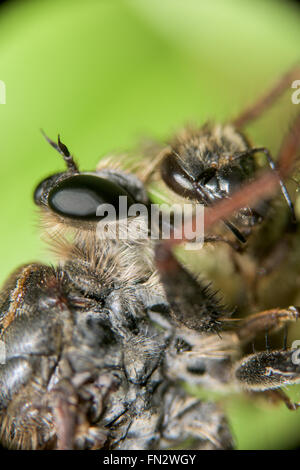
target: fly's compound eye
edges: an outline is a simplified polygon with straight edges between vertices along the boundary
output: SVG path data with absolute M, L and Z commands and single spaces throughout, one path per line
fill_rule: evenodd
M 38 205 L 40 205 L 45 202 L 45 195 L 50 191 L 48 190 L 53 186 L 56 176 L 57 175 L 53 175 L 43 180 L 37 187 L 34 192 L 34 202 Z
M 105 204 L 113 206 L 117 218 L 127 217 L 127 210 L 124 214 L 120 208 L 121 206 L 119 196 L 126 196 L 127 207 L 135 203 L 132 197 L 120 186 L 115 183 L 103 178 L 91 175 L 78 174 L 66 179 L 57 184 L 49 193 L 48 198 L 48 205 L 54 212 L 64 217 L 89 221 L 99 220 L 107 214 L 99 215 L 99 208 Z

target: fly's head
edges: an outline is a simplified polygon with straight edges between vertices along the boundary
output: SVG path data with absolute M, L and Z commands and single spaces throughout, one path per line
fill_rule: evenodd
M 128 215 L 120 212 L 119 197 L 126 197 L 127 208 L 136 203 L 147 203 L 147 196 L 141 182 L 133 175 L 120 171 L 112 169 L 102 169 L 92 172 L 83 172 L 79 171 L 78 167 L 66 146 L 61 142 L 59 136 L 57 144 L 47 137 L 47 140 L 62 156 L 67 165 L 67 171 L 60 173 L 53 174 L 42 181 L 35 190 L 34 195 L 34 201 L 45 213 L 51 213 L 56 220 L 62 222 L 68 226 L 84 228 L 91 228 L 93 223 L 98 222 L 104 217 L 99 209 L 106 204 L 111 205 L 115 210 L 117 218 Z
M 123 245 L 118 241 L 119 231 L 115 234 L 112 228 L 120 229 L 129 227 L 132 219 L 128 218 L 128 211 L 137 204 L 148 205 L 148 199 L 143 183 L 134 175 L 121 170 L 112 163 L 108 166 L 106 160 L 100 163 L 95 171 L 89 172 L 80 171 L 68 149 L 60 140 L 56 143 L 46 137 L 47 141 L 61 154 L 67 165 L 67 171 L 53 174 L 41 181 L 34 192 L 34 203 L 39 207 L 44 239 L 60 263 L 63 264 L 76 284 L 85 285 L 85 290 L 95 291 L 99 290 L 99 264 L 103 263 L 104 242 L 107 250 L 106 263 L 115 265 L 115 259 L 119 260 Z M 124 263 L 130 263 L 126 256 Z

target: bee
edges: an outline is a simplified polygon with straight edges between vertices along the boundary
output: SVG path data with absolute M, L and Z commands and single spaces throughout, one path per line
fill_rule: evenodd
M 188 200 L 195 205 L 200 203 L 209 209 L 219 202 L 227 204 L 229 211 L 219 218 L 223 224 L 213 228 L 213 233 L 209 233 L 208 223 L 205 227 L 207 245 L 226 243 L 230 251 L 229 256 L 233 265 L 230 269 L 239 273 L 247 295 L 242 294 L 246 300 L 241 308 L 251 310 L 251 304 L 255 309 L 259 303 L 261 279 L 272 273 L 284 261 L 287 266 L 292 253 L 294 266 L 289 266 L 291 272 L 295 271 L 298 257 L 297 238 L 299 227 L 296 217 L 294 206 L 283 178 L 289 175 L 300 146 L 300 115 L 296 116 L 288 135 L 283 140 L 276 163 L 268 148 L 252 145 L 243 128 L 264 111 L 286 90 L 300 73 L 299 67 L 295 67 L 279 80 L 276 86 L 251 107 L 233 120 L 224 124 L 205 123 L 201 128 L 187 128 L 173 138 L 168 145 L 159 151 L 150 169 L 142 175 L 149 181 L 159 184 L 159 188 L 169 199 L 184 203 Z M 274 178 L 278 177 L 278 184 L 286 204 L 284 207 L 274 196 L 274 191 L 269 194 L 264 186 L 269 185 L 267 181 L 256 182 L 260 168 L 256 161 L 259 154 L 263 156 Z M 206 255 L 216 259 L 220 253 L 223 262 L 224 248 L 215 248 L 213 256 L 207 248 L 202 249 L 202 258 L 205 265 Z M 219 283 L 222 292 L 225 286 L 222 277 L 225 270 L 221 270 Z M 238 302 L 239 291 L 233 303 Z M 241 193 L 232 196 L 243 187 Z
M 247 316 L 237 327 L 228 328 L 229 313 L 210 289 L 177 260 L 170 244 L 163 240 L 152 240 L 147 223 L 136 216 L 129 216 L 129 211 L 137 204 L 149 208 L 151 204 L 147 190 L 148 176 L 140 177 L 121 168 L 108 160 L 101 161 L 94 172 L 81 172 L 68 148 L 60 139 L 56 142 L 45 136 L 48 142 L 59 152 L 66 164 L 66 171 L 54 174 L 42 181 L 34 191 L 34 200 L 39 209 L 45 239 L 60 261 L 55 267 L 34 263 L 18 268 L 4 284 L 0 297 L 0 338 L 5 347 L 5 361 L 0 366 L 0 441 L 3 447 L 18 449 L 169 449 L 187 444 L 196 449 L 231 449 L 234 444 L 226 418 L 219 404 L 190 396 L 181 383 L 193 384 L 213 390 L 240 389 L 270 392 L 284 401 L 290 409 L 296 410 L 299 405 L 290 401 L 279 387 L 300 381 L 300 365 L 293 359 L 296 349 L 266 350 L 243 357 L 243 347 L 262 331 L 272 332 L 299 318 L 299 309 L 295 306 L 271 309 Z M 250 149 L 245 138 L 231 127 L 203 128 L 197 135 L 188 137 L 172 152 L 158 158 L 161 177 L 172 190 L 210 206 L 216 200 L 239 202 L 239 213 L 233 215 L 237 227 L 222 213 L 221 218 L 241 244 L 247 241 L 242 229 L 255 226 L 265 214 L 257 200 L 253 206 L 243 207 L 232 191 L 245 183 L 256 182 L 253 156 L 258 149 Z M 117 236 L 111 237 L 112 220 L 107 222 L 107 208 L 114 208 Z M 294 218 L 294 209 L 282 179 L 280 185 Z M 146 237 L 136 237 L 136 222 L 138 218 Z M 125 198 L 128 209 L 125 215 L 120 209 L 120 198 Z M 275 172 L 273 160 L 268 159 Z M 121 236 L 126 227 L 126 237 Z

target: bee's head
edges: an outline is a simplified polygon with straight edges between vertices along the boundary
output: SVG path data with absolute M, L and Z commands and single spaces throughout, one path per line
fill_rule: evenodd
M 252 155 L 247 155 L 247 150 L 230 154 L 224 153 L 222 148 L 218 148 L 214 151 L 208 150 L 200 152 L 198 148 L 193 145 L 185 144 L 181 153 L 176 149 L 170 149 L 170 152 L 165 155 L 161 165 L 161 175 L 163 180 L 168 187 L 176 193 L 183 197 L 199 203 L 205 206 L 210 206 L 220 200 L 229 198 L 244 185 L 251 181 L 255 173 L 255 169 Z M 241 227 L 250 227 L 260 222 L 264 216 L 265 208 L 258 205 L 255 208 L 243 207 L 232 216 Z M 226 223 L 240 241 L 244 241 L 242 234 L 228 221 Z
M 248 175 L 244 168 L 236 162 L 233 164 L 229 161 L 222 165 L 217 161 L 220 160 L 219 155 L 211 156 L 211 161 L 201 161 L 196 158 L 182 158 L 174 153 L 170 153 L 164 159 L 161 166 L 161 171 L 162 177 L 166 184 L 174 191 L 184 197 L 202 202 L 205 205 L 209 205 L 220 199 L 228 197 L 241 187 L 248 180 Z

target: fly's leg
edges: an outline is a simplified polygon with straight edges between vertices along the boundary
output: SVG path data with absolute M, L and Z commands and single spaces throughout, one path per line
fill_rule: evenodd
M 161 281 L 163 285 L 170 308 L 170 314 L 178 325 L 185 326 L 195 331 L 216 333 L 222 328 L 222 320 L 226 315 L 226 311 L 223 305 L 221 305 L 215 294 L 211 292 L 209 286 L 203 284 L 189 273 L 177 260 L 169 246 L 163 242 L 156 247 L 156 262 L 159 272 Z
M 299 353 L 297 349 L 289 349 L 285 350 L 265 351 L 252 354 L 242 359 L 235 368 L 234 372 L 235 378 L 241 387 L 249 391 L 259 391 L 280 390 L 281 386 L 292 385 L 300 382 L 300 368 Z M 288 405 L 288 409 L 297 409 L 299 404 Z M 280 391 L 277 397 L 284 398 Z M 287 403 L 287 399 L 283 400 Z
M 279 389 L 268 390 L 264 391 L 264 395 L 266 395 L 274 402 L 282 402 L 286 405 L 289 410 L 293 411 L 297 410 L 300 405 L 300 404 L 292 402 L 290 398 L 288 396 L 283 390 L 279 388 Z
M 169 389 L 164 398 L 164 409 L 163 416 L 160 428 L 161 434 L 161 443 L 163 448 L 170 448 L 170 445 L 178 445 L 192 438 L 194 442 L 193 448 L 200 449 L 231 449 L 233 446 L 232 438 L 226 420 L 218 407 L 215 403 L 201 402 L 197 398 L 186 395 L 184 391 L 174 386 Z
M 287 349 L 285 348 L 281 350 L 267 351 L 252 354 L 242 359 L 235 368 L 234 372 L 235 378 L 243 389 L 256 392 L 263 391 L 273 399 L 279 400 L 283 401 L 290 410 L 296 410 L 300 405 L 292 402 L 280 387 L 294 384 L 300 382 L 300 369 L 299 350 L 295 349 Z M 242 343 L 247 343 L 256 337 L 260 332 L 269 333 L 275 332 L 284 326 L 290 321 L 298 321 L 300 309 L 292 306 L 287 309 L 274 309 L 258 313 L 250 316 L 244 320 L 237 332 L 238 337 Z
M 284 309 L 279 309 L 277 308 L 268 310 L 251 315 L 242 321 L 242 323 L 237 332 L 237 334 L 241 342 L 246 343 L 251 341 L 261 332 L 272 333 L 280 329 L 288 322 L 293 321 L 298 321 L 300 309 L 293 306 L 288 307 L 290 308 Z
M 300 66 L 297 66 L 293 68 L 282 77 L 279 80 L 271 89 L 256 102 L 238 116 L 232 122 L 237 128 L 241 128 L 257 118 L 262 115 L 265 110 L 272 106 L 275 101 L 291 86 L 293 81 L 300 78 Z

